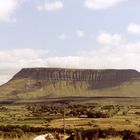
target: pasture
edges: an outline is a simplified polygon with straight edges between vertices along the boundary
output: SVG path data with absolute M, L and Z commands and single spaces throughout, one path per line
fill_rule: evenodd
M 78 98 L 67 102 L 67 99 L 63 99 L 63 101 L 56 100 L 47 102 L 32 104 L 27 103 L 21 104 L 1 104 L 0 109 L 0 132 L 1 140 L 5 140 L 9 138 L 13 140 L 32 140 L 36 135 L 48 132 L 52 132 L 55 133 L 56 131 L 63 132 L 63 122 L 64 122 L 63 118 L 65 113 L 65 128 L 67 133 L 74 131 L 80 131 L 82 132 L 98 130 L 105 133 L 107 136 L 100 136 L 100 140 L 106 139 L 109 140 L 117 140 L 122 139 L 123 134 L 125 131 L 129 131 L 134 132 L 138 134 L 140 133 L 140 104 L 139 99 L 131 98 L 121 99 L 123 98 L 96 98 L 87 100 L 83 98 Z

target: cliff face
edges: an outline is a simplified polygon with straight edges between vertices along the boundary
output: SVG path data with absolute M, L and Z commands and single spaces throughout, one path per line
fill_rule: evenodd
M 112 69 L 100 70 L 78 69 L 72 69 L 52 68 L 24 68 L 19 72 L 8 82 L 2 86 L 0 88 L 0 98 L 8 99 L 21 100 L 27 100 L 25 99 L 34 100 L 32 99 L 40 100 L 44 100 L 50 98 L 73 97 L 98 97 L 96 96 L 104 97 L 108 97 L 106 96 L 112 97 L 116 96 L 121 97 L 140 97 L 140 73 L 135 70 L 118 70 Z
M 53 82 L 64 81 L 70 81 L 74 82 L 75 81 L 84 81 L 87 83 L 88 83 L 90 89 L 95 88 L 101 88 L 115 86 L 120 84 L 124 82 L 135 80 L 140 78 L 140 73 L 135 70 L 117 70 L 113 69 L 101 70 L 80 69 L 71 69 L 53 68 L 24 68 L 18 73 L 14 76 L 12 80 L 27 78 L 28 78 L 39 81 L 49 81 Z M 39 84 L 38 82 L 38 86 L 41 86 L 40 82 Z

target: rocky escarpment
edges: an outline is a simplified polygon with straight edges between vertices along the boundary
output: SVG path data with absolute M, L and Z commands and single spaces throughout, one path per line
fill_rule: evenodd
M 20 71 L 8 82 L 0 87 L 0 97 L 1 99 L 16 100 L 16 101 L 23 100 L 23 101 L 28 100 L 37 100 L 42 101 L 46 100 L 50 98 L 73 97 L 140 97 L 140 74 L 137 70 L 111 69 L 102 70 L 94 69 L 75 69 L 53 68 L 25 68 Z
M 39 81 L 48 81 L 52 82 L 65 81 L 70 81 L 73 83 L 76 81 L 84 81 L 89 85 L 89 89 L 96 88 L 102 88 L 114 86 L 121 84 L 121 83 L 130 81 L 140 79 L 140 74 L 138 71 L 134 70 L 118 70 L 112 69 L 100 70 L 82 69 L 72 69 L 54 68 L 24 68 L 12 78 L 12 80 L 21 79 L 27 78 Z M 34 83 L 37 84 L 40 88 L 42 82 L 37 82 L 39 83 Z

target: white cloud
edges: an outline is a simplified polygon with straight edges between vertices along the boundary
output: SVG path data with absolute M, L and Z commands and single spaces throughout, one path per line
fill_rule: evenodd
M 36 49 L 36 50 L 28 48 L 20 49 L 0 50 L 0 75 L 1 79 L 0 80 L 0 84 L 1 84 L 7 81 L 17 72 L 22 68 L 25 67 L 52 67 L 73 68 L 78 68 L 99 69 L 113 69 L 117 68 L 126 69 L 136 69 L 140 71 L 140 64 L 139 66 L 140 58 L 140 42 L 134 43 L 126 43 L 122 42 L 117 45 L 112 42 L 108 41 L 106 42 L 108 43 L 103 44 L 99 47 L 95 49 L 88 51 L 81 51 L 76 53 L 78 54 L 74 56 L 54 57 L 47 57 L 46 55 L 48 54 L 48 50 L 42 49 Z
M 129 24 L 128 29 L 127 27 L 128 32 L 133 34 L 140 35 L 140 24 L 136 24 L 132 23 L 133 24 Z
M 128 69 L 135 69 L 140 70 L 140 65 L 138 64 L 140 60 L 140 42 L 136 42 L 138 43 L 129 43 L 123 44 L 123 43 L 117 46 L 104 46 L 104 45 L 95 50 L 88 51 L 84 51 L 80 52 L 75 56 L 54 57 L 49 57 L 48 59 L 45 55 L 49 52 L 46 50 L 42 50 L 24 49 L 4 50 L 0 50 L 0 78 L 1 76 L 0 84 L 1 84 L 7 81 L 17 72 L 22 68 L 25 67 L 52 67 L 73 68 L 79 68 L 100 69 L 113 69 L 117 68 Z
M 123 44 L 114 47 L 110 46 L 102 46 L 96 50 L 79 52 L 77 55 L 77 56 L 56 57 L 49 58 L 45 61 L 47 61 L 47 66 L 53 67 L 57 67 L 76 68 L 80 68 L 99 69 L 119 69 L 117 68 L 126 69 L 135 69 L 140 70 L 140 65 L 139 67 L 138 63 L 140 60 L 140 42 L 138 42 L 134 44 L 133 43 Z
M 15 20 L 17 19 L 13 17 L 18 7 L 21 2 L 18 1 L 20 0 L 0 0 L 0 21 L 13 22 L 17 21 Z
M 48 52 L 48 50 L 42 49 L 33 49 L 27 48 L 24 48 L 20 49 L 10 49 L 8 50 L 0 49 L 0 75 L 1 79 L 0 80 L 0 84 L 1 84 L 8 80 L 18 71 L 22 68 L 25 67 L 30 67 L 45 66 L 45 60 L 42 59 L 42 57 L 46 55 Z
M 118 45 L 122 43 L 123 42 L 122 35 L 118 34 L 112 34 L 105 32 L 101 33 L 97 38 L 97 42 L 103 45 Z
M 83 38 L 85 34 L 84 35 L 84 31 L 80 30 L 78 30 L 77 29 L 76 34 L 78 38 Z
M 39 56 L 47 53 L 48 51 L 49 50 L 39 49 L 35 50 L 28 48 L 20 48 L 22 49 L 17 49 L 3 50 L 1 48 L 0 53 L 0 62 L 6 60 L 11 61 L 15 60 L 14 61 L 18 60 L 17 61 L 21 59 L 35 59 L 39 57 Z
M 61 1 L 47 2 L 47 1 L 43 4 L 38 6 L 37 9 L 40 11 L 45 11 L 43 10 L 47 11 L 51 11 L 50 12 L 54 11 L 58 11 L 62 9 L 64 6 L 62 2 L 63 1 Z
M 67 38 L 67 37 L 66 33 L 61 33 L 58 37 L 58 39 L 62 40 L 66 40 Z
M 85 6 L 89 9 L 98 10 L 102 9 L 106 9 L 117 5 L 127 0 L 85 0 L 84 3 Z

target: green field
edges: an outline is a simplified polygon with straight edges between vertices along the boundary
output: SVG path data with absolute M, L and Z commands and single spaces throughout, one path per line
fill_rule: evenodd
M 36 135 L 48 132 L 52 132 L 59 131 L 63 132 L 63 123 L 64 107 L 65 109 L 65 114 L 66 130 L 68 133 L 72 131 L 84 131 L 84 132 L 92 130 L 99 130 L 105 133 L 109 132 L 106 138 L 108 140 L 112 138 L 112 130 L 118 140 L 121 139 L 123 132 L 128 131 L 139 133 L 140 131 L 140 103 L 138 98 L 96 98 L 81 98 L 83 97 L 75 98 L 71 98 L 55 99 L 51 99 L 50 101 L 34 104 L 35 103 L 17 104 L 1 104 L 0 109 L 0 136 L 2 137 L 8 133 L 12 134 L 20 131 L 21 135 L 19 138 L 15 137 L 11 138 L 14 140 L 20 140 L 24 139 L 24 140 L 28 139 L 29 140 Z M 85 117 L 83 118 L 79 116 L 86 114 L 91 114 L 93 117 Z M 30 139 L 28 136 L 30 133 Z M 101 136 L 100 139 L 104 139 Z M 7 128 L 9 130 L 7 133 Z M 32 132 L 33 128 L 35 130 Z M 131 101 L 131 106 L 130 104 Z

